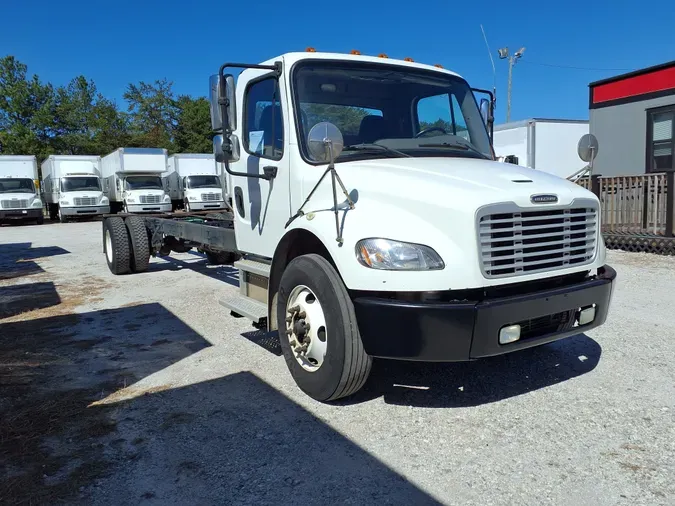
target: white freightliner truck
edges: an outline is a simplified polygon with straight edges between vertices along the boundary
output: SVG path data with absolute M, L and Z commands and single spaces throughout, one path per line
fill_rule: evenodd
M 164 186 L 172 201 L 173 209 L 182 208 L 189 212 L 193 211 L 222 209 L 226 207 L 220 176 L 217 170 L 214 154 L 188 153 L 173 154 L 168 158 L 167 171 L 163 177 Z
M 39 178 L 36 157 L 32 155 L 0 155 L 0 223 L 11 220 L 32 221 L 42 224 L 44 220 L 44 214 L 43 203 L 39 195 Z
M 115 213 L 122 211 L 126 213 L 155 213 L 171 211 L 171 200 L 164 190 L 162 182 L 162 175 L 167 171 L 167 150 L 162 148 L 119 148 L 113 152 L 101 158 L 101 167 L 103 182 L 103 189 L 110 202 L 111 211 Z
M 373 357 L 426 361 L 465 361 L 512 352 L 584 332 L 606 322 L 616 273 L 605 261 L 605 247 L 600 232 L 598 198 L 584 188 L 547 173 L 495 161 L 491 143 L 493 99 L 480 99 L 461 76 L 436 66 L 370 56 L 309 52 L 285 54 L 261 64 L 224 64 L 211 81 L 211 109 L 216 157 L 228 173 L 228 199 L 232 199 L 232 213 L 194 217 L 111 217 L 103 222 L 103 247 L 110 271 L 119 274 L 146 269 L 149 256 L 194 247 L 242 255 L 234 264 L 240 271 L 240 294 L 221 303 L 233 313 L 246 316 L 278 333 L 288 369 L 298 386 L 312 398 L 326 402 L 356 393 L 368 378 Z M 228 68 L 243 68 L 236 83 Z
M 100 180 L 101 156 L 73 155 L 51 155 L 41 164 L 42 174 L 42 191 L 50 219 L 64 222 L 70 217 L 91 217 L 110 213 L 109 199 L 103 194 Z

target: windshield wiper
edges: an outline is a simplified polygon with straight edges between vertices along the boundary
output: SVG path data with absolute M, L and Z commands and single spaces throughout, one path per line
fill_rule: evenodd
M 383 145 L 370 143 L 364 143 L 360 144 L 357 144 L 344 147 L 343 150 L 346 151 L 352 150 L 357 151 L 367 151 L 377 149 L 387 152 L 395 154 L 401 157 L 411 157 L 411 155 L 405 153 L 400 151 Z
M 460 149 L 474 152 L 484 158 L 488 158 L 485 154 L 480 151 L 472 146 L 468 144 L 460 143 L 456 143 L 445 142 L 441 143 L 437 143 L 421 144 L 418 146 L 421 148 L 428 147 L 443 148 L 456 149 Z

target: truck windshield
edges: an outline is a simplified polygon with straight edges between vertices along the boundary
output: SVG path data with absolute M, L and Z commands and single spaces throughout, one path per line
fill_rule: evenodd
M 33 181 L 31 179 L 25 178 L 8 179 L 2 178 L 0 181 L 0 193 L 35 193 L 35 189 Z
M 98 177 L 70 177 L 61 179 L 62 192 L 82 191 L 100 191 L 100 183 Z
M 192 189 L 203 188 L 221 188 L 220 182 L 217 176 L 202 175 L 200 176 L 189 176 L 187 179 L 187 187 Z
M 462 78 L 442 72 L 365 62 L 325 61 L 301 61 L 293 72 L 293 86 L 301 149 L 305 158 L 310 159 L 307 147 L 307 135 L 313 125 L 325 121 L 335 124 L 342 132 L 345 147 L 336 162 L 350 161 L 359 158 L 378 158 L 408 156 L 465 157 L 492 159 L 489 137 L 475 98 L 469 86 Z
M 125 189 L 129 190 L 152 189 L 161 190 L 162 188 L 161 178 L 157 176 L 129 176 L 125 178 Z

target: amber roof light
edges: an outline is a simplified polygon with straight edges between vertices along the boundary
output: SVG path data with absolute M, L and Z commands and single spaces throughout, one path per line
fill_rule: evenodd
M 315 48 L 311 47 L 307 47 L 306 50 L 306 52 L 316 52 Z
M 406 57 L 405 56 L 404 61 L 410 62 L 414 62 L 414 60 L 410 57 Z
M 358 50 L 354 50 L 356 49 L 352 50 L 351 50 L 350 54 L 355 55 L 361 55 L 361 52 Z

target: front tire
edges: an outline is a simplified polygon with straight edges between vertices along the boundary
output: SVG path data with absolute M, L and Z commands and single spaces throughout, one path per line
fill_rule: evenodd
M 280 342 L 287 365 L 296 383 L 303 392 L 319 402 L 331 401 L 354 394 L 363 387 L 370 373 L 373 359 L 365 353 L 360 336 L 353 305 L 345 286 L 332 265 L 324 258 L 315 253 L 294 258 L 288 265 L 281 278 L 277 306 L 277 320 Z M 313 344 L 319 344 L 318 349 L 310 351 Z M 300 346 L 300 337 L 306 345 Z M 308 325 L 304 333 L 301 328 Z
M 104 246 L 107 264 L 111 272 L 116 275 L 127 274 L 130 270 L 131 245 L 124 220 L 120 217 L 112 217 L 104 220 L 103 228 L 104 242 Z
M 61 223 L 66 223 L 67 219 L 63 214 L 60 205 L 58 208 L 57 218 L 58 216 L 58 221 Z

